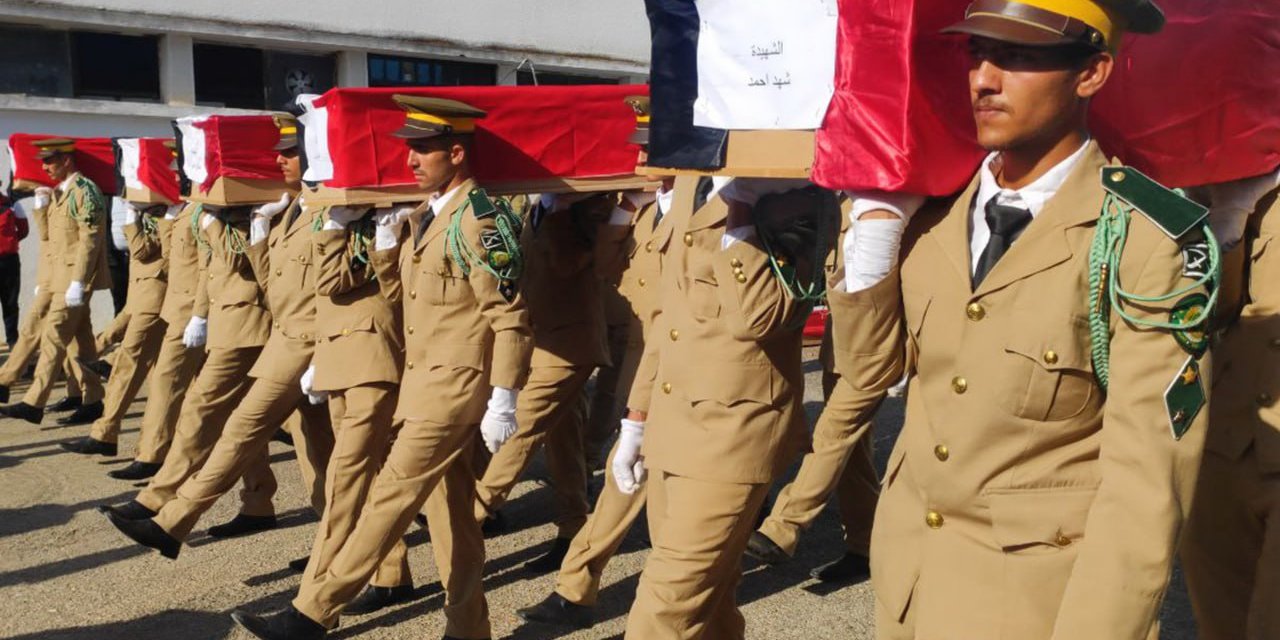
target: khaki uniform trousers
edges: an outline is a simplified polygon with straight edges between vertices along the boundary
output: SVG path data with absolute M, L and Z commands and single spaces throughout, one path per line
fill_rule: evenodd
M 586 494 L 587 473 L 583 447 L 582 427 L 580 404 L 585 385 L 592 371 L 591 367 L 571 366 L 532 367 L 526 387 L 519 394 L 516 414 L 518 429 L 493 457 L 476 488 L 475 516 L 478 522 L 501 508 L 539 447 L 546 443 L 546 458 L 555 496 L 557 537 L 571 539 L 585 523 L 589 505 Z
M 114 354 L 112 372 L 107 384 L 103 415 L 92 426 L 90 436 L 96 440 L 113 443 L 118 441 L 122 420 L 135 398 L 155 361 L 168 326 L 158 315 L 152 314 L 131 315 L 119 347 Z
M 55 295 L 41 332 L 39 350 L 40 354 L 33 382 L 23 399 L 24 403 L 43 409 L 69 354 L 72 372 L 79 372 L 78 358 L 96 358 L 90 313 L 91 292 L 85 292 L 83 305 L 73 308 L 67 307 L 62 299 Z M 96 375 L 81 373 L 74 374 L 80 387 L 82 401 L 87 405 L 101 401 L 104 393 L 101 382 Z
M 104 354 L 113 346 L 124 341 L 134 316 L 127 309 L 117 314 L 108 328 L 95 337 L 95 350 L 99 355 Z
M 769 484 L 740 484 L 704 481 L 651 469 L 647 485 L 647 511 L 653 548 L 647 560 L 637 588 L 636 598 L 628 618 L 625 637 L 630 640 L 688 640 L 699 639 L 729 640 L 745 638 L 745 621 L 737 607 L 736 592 L 741 576 L 741 559 L 768 491 Z
M 801 531 L 807 529 L 819 516 L 833 492 L 838 496 L 846 546 L 849 552 L 869 556 L 871 528 L 879 492 L 879 483 L 873 460 L 871 432 L 873 410 L 859 416 L 859 402 L 848 386 L 837 382 L 814 428 L 812 451 L 804 456 L 796 477 L 781 492 L 760 531 L 789 555 L 794 555 Z
M 1280 637 L 1280 473 L 1262 473 L 1255 450 L 1251 447 L 1240 460 L 1232 461 L 1211 451 L 1205 452 L 1197 493 L 1198 497 L 1190 514 L 1181 554 L 1201 640 L 1273 640 Z
M 155 518 L 156 523 L 178 541 L 185 541 L 201 516 L 244 477 L 245 489 L 241 495 L 245 513 L 252 515 L 269 515 L 275 512 L 270 501 L 275 488 L 274 475 L 269 471 L 257 482 L 252 482 L 248 472 L 268 459 L 268 445 L 281 423 L 295 411 L 302 415 L 301 437 L 295 439 L 299 464 L 323 470 L 333 446 L 333 437 L 327 407 L 308 403 L 298 382 L 285 383 L 258 377 L 237 404 L 213 443 L 204 463 L 182 483 L 174 498 L 166 503 Z M 312 505 L 318 515 L 324 512 L 323 487 L 313 487 L 311 493 Z M 269 485 L 272 493 L 264 494 Z M 256 513 L 248 510 L 254 504 Z
M 557 576 L 555 592 L 571 602 L 583 606 L 596 606 L 602 574 L 610 559 L 614 556 L 645 505 L 646 488 L 642 486 L 632 495 L 623 494 L 618 488 L 611 472 L 606 469 L 604 486 L 586 523 L 573 539 Z M 605 460 L 612 460 L 617 448 L 616 443 Z
M 8 358 L 0 371 L 0 385 L 13 386 L 33 359 L 38 356 L 43 323 L 49 312 L 52 301 L 52 293 L 42 286 L 32 299 L 20 327 L 18 340 L 11 346 Z
M 305 575 L 313 577 L 326 573 L 335 556 L 349 538 L 363 510 L 373 484 L 389 453 L 398 396 L 397 385 L 390 383 L 372 383 L 329 393 L 328 407 L 333 428 L 333 446 L 325 481 L 324 508 Z M 379 587 L 393 587 L 413 584 L 407 557 L 407 548 L 401 539 L 382 560 L 369 584 Z
M 166 457 L 173 439 L 175 429 L 190 386 L 206 360 L 206 351 L 202 348 L 188 348 L 183 344 L 184 324 L 167 325 L 163 335 L 156 360 L 151 372 L 147 401 L 142 418 L 136 460 L 148 463 L 163 463 Z
M 491 638 L 489 618 L 482 582 L 485 553 L 482 530 L 473 515 L 475 480 L 472 462 L 479 439 L 478 424 L 450 425 L 407 419 L 396 434 L 386 462 L 375 480 L 355 528 L 333 558 L 325 573 L 306 577 L 292 605 L 309 618 L 331 629 L 337 622 L 343 607 L 356 597 L 400 540 L 425 502 L 433 553 L 445 594 L 446 635 L 466 639 Z
M 596 372 L 595 388 L 592 396 L 583 437 L 587 462 L 592 470 L 602 467 L 609 459 L 600 457 L 609 441 L 617 430 L 624 410 L 623 404 L 630 389 L 630 383 L 624 388 L 620 386 L 620 380 L 624 376 L 625 360 L 628 350 L 629 326 L 625 325 L 607 325 L 607 340 L 611 362 L 616 365 L 599 367 Z M 630 376 L 634 378 L 634 366 Z
M 244 396 L 253 380 L 248 374 L 263 347 L 249 347 L 237 349 L 210 349 L 203 367 L 197 376 L 183 405 L 171 448 L 157 474 L 135 500 L 156 513 L 176 497 L 179 488 L 203 466 L 208 459 L 230 415 Z M 242 513 L 254 516 L 274 515 L 272 500 L 277 484 L 269 465 L 265 447 L 252 461 L 244 476 L 244 490 L 242 494 Z

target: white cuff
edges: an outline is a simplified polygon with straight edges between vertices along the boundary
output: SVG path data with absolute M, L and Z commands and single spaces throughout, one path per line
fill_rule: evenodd
M 332 219 L 327 219 L 323 225 L 322 229 L 325 231 L 336 231 L 345 230 L 347 226 L 345 223 L 341 223 Z
M 756 229 L 754 225 L 749 226 L 744 226 L 726 230 L 722 236 L 721 249 L 726 250 L 739 241 L 743 241 L 756 236 Z
M 897 262 L 902 238 L 907 222 L 901 219 L 876 219 L 872 220 L 856 220 L 847 233 L 844 244 L 845 268 L 845 287 L 847 292 L 853 293 L 870 288 L 884 279 L 892 270 Z
M 894 193 L 879 191 L 867 191 L 865 192 L 848 192 L 852 202 L 852 208 L 850 214 L 851 220 L 857 220 L 865 213 L 877 210 L 888 210 L 904 220 L 909 220 L 924 202 L 925 196 L 905 193 Z
M 504 388 L 502 387 L 493 387 L 491 396 L 486 407 L 491 411 L 507 413 L 514 413 L 517 405 L 518 390 Z

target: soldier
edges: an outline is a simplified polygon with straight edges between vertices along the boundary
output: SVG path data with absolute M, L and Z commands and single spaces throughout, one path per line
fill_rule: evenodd
M 321 480 L 334 443 L 327 407 L 307 403 L 300 383 L 315 350 L 315 271 L 310 236 L 313 222 L 296 196 L 286 193 L 279 202 L 254 209 L 249 225 L 248 247 L 242 255 L 265 298 L 271 315 L 270 336 L 248 375 L 252 382 L 220 430 L 211 424 L 216 439 L 204 453 L 208 461 L 196 465 L 172 498 L 162 503 L 153 519 L 132 519 L 108 511 L 112 524 L 137 543 L 159 550 L 164 557 L 175 558 L 199 518 L 244 475 L 248 486 L 254 477 L 245 474 L 266 465 L 268 443 L 286 418 L 296 410 L 303 416 L 296 441 L 299 464 L 318 470 L 303 475 Z M 274 493 L 274 483 L 263 486 L 256 503 L 214 532 L 215 538 L 243 535 L 273 528 L 277 525 L 267 489 Z M 277 162 L 290 189 L 302 186 L 296 119 L 291 116 L 276 116 L 280 134 Z M 310 486 L 312 505 L 318 515 L 324 512 L 323 487 Z M 268 468 L 258 478 L 273 477 Z M 283 213 L 283 220 L 273 226 L 272 221 Z
M 1206 323 L 1213 305 L 1217 266 L 1211 259 L 1194 267 L 1188 257 L 1214 253 L 1202 208 L 1128 168 L 1109 163 L 1087 131 L 1088 104 L 1108 80 L 1123 30 L 1152 34 L 1163 26 L 1163 14 L 1146 0 L 1041 2 L 978 0 L 949 32 L 970 34 L 970 91 L 979 142 L 992 152 L 960 195 L 927 203 L 906 231 L 900 269 L 855 295 L 833 297 L 837 364 L 849 384 L 862 391 L 886 390 L 911 371 L 904 428 L 891 455 L 872 533 L 872 572 L 879 638 L 959 637 L 1060 638 L 1155 639 L 1158 615 L 1191 499 L 1206 432 Z M 869 344 L 895 347 L 875 358 L 864 355 Z
M 201 286 L 200 251 L 196 231 L 204 209 L 200 204 L 187 204 L 177 211 L 172 207 L 156 225 L 164 262 L 167 267 L 167 281 L 159 318 L 166 326 L 150 378 L 148 395 L 142 419 L 136 457 L 128 466 L 107 473 L 110 477 L 124 480 L 139 480 L 151 478 L 158 472 L 167 455 L 187 392 L 206 359 L 205 345 L 206 337 L 204 317 L 194 318 L 192 313 L 197 291 Z
M 108 380 L 103 416 L 94 422 L 89 436 L 61 445 L 64 449 L 83 454 L 116 453 L 122 418 L 136 396 L 154 361 L 167 327 L 159 315 L 164 302 L 167 273 L 158 222 L 168 211 L 163 205 L 146 208 L 140 211 L 133 203 L 127 203 L 124 232 L 128 241 L 131 264 L 129 270 L 130 283 L 125 311 L 119 315 L 125 319 L 125 329 L 120 348 L 113 354 L 111 370 L 115 373 Z
M 880 482 L 874 469 L 871 432 L 872 419 L 884 395 L 877 393 L 860 393 L 840 381 L 841 376 L 835 367 L 832 339 L 833 324 L 829 316 L 820 351 L 823 372 L 825 406 L 814 427 L 812 451 L 806 454 L 794 480 L 782 489 L 767 518 L 749 540 L 747 554 L 768 563 L 779 564 L 790 559 L 795 553 L 800 533 L 816 520 L 833 492 L 837 495 L 844 535 L 845 551 L 840 558 L 816 568 L 810 574 L 818 580 L 835 583 L 864 579 L 869 576 L 869 551 L 871 531 Z M 831 252 L 828 262 L 828 290 L 841 288 L 841 283 L 858 274 L 846 271 L 845 249 Z M 841 247 L 847 247 L 850 254 L 850 270 L 855 269 L 853 254 L 857 239 L 849 230 L 854 219 L 863 213 L 850 211 L 848 216 L 842 216 Z
M 1280 230 L 1280 173 L 1209 188 L 1215 218 L 1233 217 L 1248 228 L 1226 229 L 1218 236 L 1225 250 L 1238 243 L 1235 253 L 1248 258 L 1244 304 L 1234 319 L 1235 308 L 1223 308 L 1221 315 L 1227 317 L 1224 336 L 1214 345 L 1215 375 L 1208 436 L 1195 499 L 1181 553 L 1201 638 L 1205 640 L 1261 640 L 1280 637 L 1280 613 L 1275 606 L 1280 600 L 1280 421 L 1274 413 L 1277 386 L 1275 353 L 1280 350 L 1280 305 L 1274 278 L 1280 265 L 1269 245 Z
M 622 301 L 624 315 L 627 319 L 625 351 L 618 357 L 615 378 L 617 386 L 609 395 L 625 399 L 630 392 L 653 318 L 658 312 L 658 291 L 661 275 L 660 246 L 666 242 L 671 229 L 667 215 L 673 200 L 674 177 L 653 178 L 661 183 L 657 192 L 639 191 L 625 192 L 606 224 L 602 225 L 597 238 L 595 260 L 597 271 L 611 293 Z M 635 483 L 621 488 L 612 473 L 606 473 L 604 486 L 586 523 L 573 539 L 559 570 L 554 591 L 540 603 L 517 612 L 525 621 L 581 628 L 592 626 L 603 569 L 618 549 L 645 504 L 643 488 Z M 637 114 L 637 129 L 630 141 L 641 146 L 637 166 L 647 165 L 649 100 L 646 96 L 627 99 Z M 606 460 L 616 459 L 619 448 L 638 446 L 633 429 L 628 427 Z M 611 421 L 616 426 L 622 415 L 621 408 L 610 408 Z
M 375 251 L 389 251 L 399 244 L 398 230 L 414 206 L 381 209 L 336 207 L 329 210 L 323 228 L 312 236 L 317 270 L 316 283 L 317 329 L 320 339 L 303 385 L 312 395 L 327 396 L 335 442 L 326 480 L 325 511 L 317 532 L 306 573 L 311 576 L 324 575 L 333 559 L 355 527 L 373 482 L 386 459 L 394 430 L 400 425 L 394 419 L 404 361 L 404 335 L 398 305 L 382 294 L 370 257 Z M 414 590 L 404 542 L 394 545 L 370 580 L 369 588 L 343 610 L 346 615 L 367 614 L 410 599 Z
M 755 202 L 762 193 L 795 189 L 796 181 L 774 183 L 738 179 L 695 213 L 691 181 L 677 181 L 671 235 L 662 245 L 661 305 L 629 401 L 629 413 L 611 466 L 621 489 L 633 486 L 649 471 L 646 500 L 653 551 L 645 564 L 627 626 L 627 638 L 742 638 L 745 626 L 733 595 L 741 575 L 740 560 L 771 482 L 806 445 L 801 357 L 802 328 L 815 287 L 820 293 L 825 237 L 833 239 L 838 228 L 833 197 L 806 190 Z M 801 211 L 820 222 L 822 210 L 830 217 L 826 232 L 799 242 L 780 242 L 779 229 L 812 227 L 789 218 Z M 831 208 L 814 205 L 829 200 Z M 769 223 L 758 232 L 757 222 Z
M 586 495 L 587 470 L 583 446 L 583 416 L 577 411 L 587 381 L 597 365 L 608 365 L 603 303 L 593 263 L 594 229 L 601 206 L 612 208 L 609 196 L 546 196 L 534 207 L 525 226 L 522 241 L 526 268 L 520 285 L 527 301 L 534 334 L 534 349 L 529 380 L 516 407 L 517 432 L 492 459 L 477 485 L 476 520 L 494 519 L 537 449 L 545 442 L 547 462 L 556 498 L 557 536 L 550 550 L 529 567 L 543 572 L 558 568 L 570 541 L 584 523 L 589 506 Z
M 514 433 L 517 392 L 527 377 L 532 344 L 527 311 L 517 288 L 519 257 L 519 221 L 477 187 L 472 175 L 472 134 L 481 111 L 450 100 L 396 96 L 407 112 L 405 125 L 397 134 L 410 142 L 409 163 L 421 188 L 436 194 L 409 216 L 409 238 L 372 256 L 382 291 L 403 306 L 406 359 L 402 387 L 413 392 L 400 395 L 396 417 L 404 421 L 354 528 L 323 574 L 307 575 L 291 607 L 263 617 L 237 610 L 232 619 L 264 640 L 324 639 L 347 603 L 356 597 L 426 502 L 432 545 L 445 594 L 446 638 L 482 639 L 492 637 L 482 585 L 484 542 L 474 511 L 475 476 L 470 465 L 478 435 L 492 452 Z
M 22 402 L 0 408 L 1 414 L 39 424 L 56 376 L 68 355 L 68 346 L 74 342 L 79 350 L 71 355 L 89 357 L 93 352 L 93 335 L 88 303 L 93 291 L 110 288 L 110 275 L 106 266 L 106 249 L 109 221 L 106 200 L 97 186 L 79 172 L 73 155 L 74 141 L 63 138 L 36 141 L 46 174 L 58 184 L 47 214 L 47 223 L 55 260 L 50 288 L 52 300 L 40 339 L 40 356 L 33 381 Z M 81 378 L 82 404 L 68 420 L 77 421 L 101 412 L 102 384 L 94 374 Z M 2 387 L 0 395 L 7 395 L 8 387 Z

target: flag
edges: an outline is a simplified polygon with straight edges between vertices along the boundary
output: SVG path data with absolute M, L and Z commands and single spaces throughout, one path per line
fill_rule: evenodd
M 273 148 L 279 141 L 279 131 L 272 116 L 262 115 L 213 115 L 181 118 L 173 122 L 178 143 L 183 195 L 191 195 L 193 187 L 201 193 L 207 193 L 219 178 L 237 178 L 280 182 L 281 173 L 276 161 L 278 154 Z
M 123 196 L 129 194 L 131 190 L 152 192 L 172 204 L 179 203 L 181 196 L 177 173 L 174 167 L 174 153 L 164 144 L 172 140 L 163 138 L 118 138 L 115 140 L 117 177 L 117 192 Z
M 41 161 L 36 155 L 38 150 L 34 145 L 35 141 L 53 138 L 68 138 L 75 141 L 74 159 L 77 167 L 82 174 L 96 184 L 105 195 L 116 195 L 115 157 L 112 140 L 108 138 L 79 138 L 50 134 L 37 134 L 15 133 L 9 136 L 9 147 L 11 174 L 10 186 L 16 189 L 32 189 L 38 186 L 57 187 L 43 170 Z
M 416 181 L 407 163 L 407 142 L 392 135 L 405 122 L 405 113 L 392 99 L 396 94 L 454 99 L 487 112 L 486 116 L 476 121 L 474 144 L 476 179 L 482 183 L 533 181 L 548 178 L 594 178 L 634 174 L 639 149 L 628 141 L 636 126 L 635 112 L 624 102 L 627 96 L 647 94 L 647 86 L 592 86 L 376 88 L 344 88 L 331 90 L 320 97 L 302 97 L 303 146 L 307 160 L 304 180 L 333 188 L 366 188 L 411 185 Z
M 696 126 L 694 122 L 694 104 L 698 96 L 699 84 L 697 63 L 700 20 L 695 0 L 645 0 L 651 29 L 651 78 L 652 116 L 650 128 L 649 165 L 681 169 L 716 169 L 724 166 L 724 153 L 727 130 Z

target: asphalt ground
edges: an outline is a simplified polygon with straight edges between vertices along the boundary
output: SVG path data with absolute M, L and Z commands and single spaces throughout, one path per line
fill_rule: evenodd
M 307 507 L 292 449 L 276 443 L 271 445 L 273 467 L 281 487 L 276 497 L 280 528 L 250 537 L 219 541 L 205 536 L 204 529 L 232 518 L 239 503 L 234 491 L 205 516 L 178 560 L 170 561 L 131 543 L 113 529 L 95 507 L 129 500 L 143 485 L 111 479 L 104 474 L 127 463 L 132 453 L 144 400 L 135 402 L 124 426 L 120 458 L 85 457 L 63 451 L 58 445 L 87 433 L 87 427 L 57 427 L 50 415 L 40 427 L 0 418 L 0 639 L 37 640 L 249 639 L 230 622 L 229 611 L 241 607 L 260 612 L 285 606 L 296 592 L 301 577 L 285 565 L 309 552 L 316 520 Z M 486 589 L 495 639 L 595 639 L 620 637 L 647 551 L 643 529 L 634 532 L 605 572 L 596 627 L 574 633 L 522 625 L 514 610 L 536 603 L 552 591 L 555 575 L 537 575 L 524 565 L 547 549 L 554 535 L 544 466 L 537 460 L 504 511 L 511 529 L 487 542 Z M 796 558 L 784 566 L 766 567 L 745 559 L 745 575 L 738 597 L 747 621 L 748 638 L 779 639 L 835 638 L 859 640 L 873 638 L 873 597 L 868 583 L 833 587 L 811 580 L 808 570 L 840 554 L 842 547 L 835 511 L 829 508 L 804 536 Z M 367 616 L 346 618 L 332 637 L 380 640 L 441 637 L 443 630 L 443 599 L 425 531 L 414 525 L 409 532 L 410 558 L 417 587 L 413 602 Z M 1180 574 L 1176 576 L 1163 613 L 1164 639 L 1193 640 L 1196 636 Z M 902 402 L 890 399 L 877 417 L 874 435 L 878 464 L 882 467 L 902 424 Z M 818 366 L 811 348 L 807 368 L 807 408 L 812 419 L 821 408 Z

